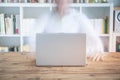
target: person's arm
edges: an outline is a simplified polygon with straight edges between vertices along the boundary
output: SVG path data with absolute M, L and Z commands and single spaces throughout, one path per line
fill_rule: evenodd
M 80 30 L 82 33 L 86 33 L 87 39 L 86 37 L 87 41 L 86 39 L 87 45 L 86 44 L 87 48 L 87 57 L 89 57 L 93 58 L 93 61 L 96 61 L 103 60 L 104 49 L 103 44 L 98 34 L 99 33 L 96 33 L 92 25 L 89 20 L 86 16 L 87 15 L 82 14 L 80 18 Z
M 34 24 L 31 28 L 30 31 L 31 29 L 30 33 L 30 37 L 28 41 L 28 42 L 30 46 L 30 52 L 37 52 L 35 51 L 36 47 L 36 34 L 39 33 L 44 33 L 45 26 L 47 21 L 46 22 L 47 18 L 47 14 L 46 16 L 44 15 L 43 15 L 37 19 L 36 20 Z

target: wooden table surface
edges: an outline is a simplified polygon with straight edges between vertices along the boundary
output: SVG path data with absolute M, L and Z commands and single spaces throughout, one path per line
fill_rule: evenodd
M 88 60 L 88 65 L 84 67 L 39 67 L 35 66 L 35 61 L 34 57 L 33 59 L 28 58 L 28 53 L 0 53 L 0 80 L 120 80 L 120 53 L 110 53 L 106 54 L 104 62 L 95 62 Z

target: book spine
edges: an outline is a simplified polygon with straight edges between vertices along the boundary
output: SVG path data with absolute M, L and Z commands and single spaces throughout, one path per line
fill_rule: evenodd
M 23 3 L 23 0 L 19 0 L 19 3 Z
M 13 16 L 13 24 L 14 34 L 16 34 L 16 19 L 14 14 Z
M 32 0 L 29 2 L 34 3 L 38 3 L 38 0 Z
M 103 17 L 102 24 L 102 33 L 104 34 L 105 33 L 104 26 L 105 22 Z
M 85 3 L 89 3 L 89 0 L 85 0 Z
M 27 0 L 23 0 L 24 4 L 25 3 L 29 2 Z
M 5 20 L 7 16 L 7 14 L 4 14 L 4 23 L 5 33 L 6 35 L 6 20 Z
M 100 30 L 98 24 L 97 19 L 95 19 L 95 28 L 96 32 L 100 34 Z
M 14 0 L 14 3 L 17 3 L 18 1 L 19 0 Z
M 10 23 L 12 24 L 10 24 L 11 30 L 11 34 L 14 34 L 14 30 L 13 19 L 13 15 L 11 15 Z
M 15 30 L 16 28 L 15 33 L 18 34 L 19 34 L 19 29 L 20 31 L 19 27 L 20 29 L 20 16 L 18 15 L 16 15 L 16 26 Z
M 6 34 L 9 34 L 10 30 L 10 25 L 9 27 L 10 24 L 10 20 L 9 22 L 10 18 L 8 16 L 6 19 Z
M 1 20 L 1 34 L 5 34 L 5 25 L 4 14 L 0 14 Z
M 80 3 L 84 3 L 84 1 L 82 0 L 80 0 Z
M 9 0 L 4 0 L 4 3 L 7 3 L 8 1 Z
M 33 2 L 31 0 L 27 0 L 28 4 L 29 3 Z
M 108 32 L 108 18 L 106 16 L 104 24 L 105 30 L 105 34 L 109 33 Z
M 39 3 L 45 3 L 45 0 L 38 0 Z
M 7 16 L 5 19 L 5 23 L 6 35 L 7 33 L 7 27 L 8 27 Z
M 51 0 L 48 0 L 48 3 L 51 3 Z
M 93 3 L 95 1 L 93 0 L 89 0 L 89 3 Z
M 76 0 L 73 0 L 73 3 L 76 3 Z
M 6 34 L 14 34 L 13 31 L 13 19 L 11 14 L 11 17 L 7 17 L 6 20 L 6 26 L 7 24 L 6 29 Z
M 97 19 L 97 24 L 99 28 L 99 33 L 102 34 L 102 19 Z
M 13 2 L 11 0 L 7 0 L 7 3 Z
M 10 0 L 10 3 L 14 3 L 14 0 Z
M 90 1 L 88 0 L 83 0 L 83 3 L 88 3 Z
M 47 3 L 51 3 L 51 0 L 47 0 Z
M 0 35 L 1 33 L 1 15 L 0 17 Z
M 55 3 L 55 1 L 53 0 L 51 0 L 51 3 Z
M 76 3 L 80 3 L 80 0 L 76 0 Z
M 8 52 L 8 50 L 9 52 L 8 47 L 0 47 L 0 52 Z

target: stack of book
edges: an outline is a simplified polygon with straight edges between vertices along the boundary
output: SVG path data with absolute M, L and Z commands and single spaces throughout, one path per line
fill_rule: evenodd
M 105 0 L 73 0 L 73 3 L 107 3 L 109 1 Z M 54 0 L 51 1 L 54 2 Z
M 120 43 L 117 43 L 116 47 L 116 51 L 119 52 L 120 52 Z
M 12 14 L 8 16 L 7 14 L 1 13 L 0 14 L 0 33 L 1 35 L 5 35 L 6 33 L 6 35 L 19 34 L 20 20 L 20 16 L 18 15 L 14 15 Z
M 109 1 L 107 0 L 88 0 L 88 3 L 107 3 Z
M 107 17 L 105 17 L 101 19 L 90 19 L 90 21 L 94 28 L 97 33 L 102 34 L 108 34 L 109 32 L 109 18 Z
M 0 3 L 3 3 L 1 2 L 6 3 L 52 3 L 50 2 L 54 3 L 54 0 L 0 0 Z M 73 3 L 105 3 L 109 1 L 106 0 L 73 0 Z
M 0 52 L 8 52 L 9 50 L 9 48 L 7 47 L 0 47 Z
M 0 0 L 0 3 L 50 3 L 50 0 Z
M 18 52 L 19 50 L 19 48 L 17 47 L 0 47 L 0 52 Z

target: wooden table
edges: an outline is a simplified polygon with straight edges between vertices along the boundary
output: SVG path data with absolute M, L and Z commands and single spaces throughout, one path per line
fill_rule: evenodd
M 105 61 L 103 62 L 93 62 L 88 60 L 88 65 L 85 67 L 39 67 L 35 66 L 35 59 L 29 59 L 27 53 L 0 53 L 0 80 L 120 80 L 120 53 L 108 53 L 105 57 Z

